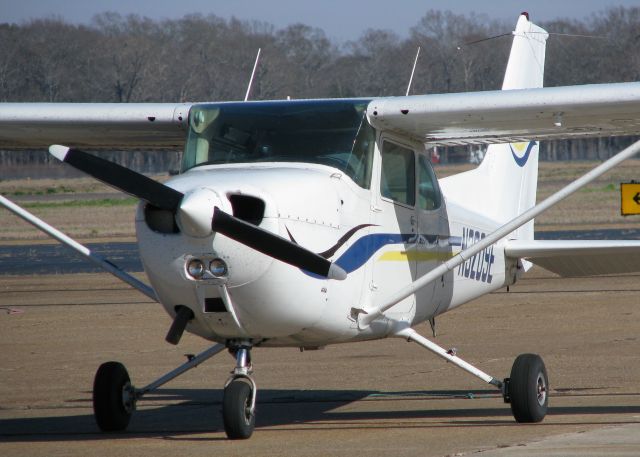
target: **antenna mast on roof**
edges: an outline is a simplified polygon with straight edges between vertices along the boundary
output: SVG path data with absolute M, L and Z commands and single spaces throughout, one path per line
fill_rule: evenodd
M 252 86 L 255 74 L 258 64 L 261 52 L 261 48 L 259 48 L 257 54 L 249 82 L 244 100 L 246 102 L 249 98 L 250 93 Z
M 418 47 L 411 74 L 406 93 L 405 95 L 408 96 L 410 91 L 414 74 L 419 56 L 421 48 L 419 45 Z

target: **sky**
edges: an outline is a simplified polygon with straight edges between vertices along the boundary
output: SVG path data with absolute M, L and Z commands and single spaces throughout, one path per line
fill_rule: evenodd
M 592 14 L 612 6 L 640 7 L 640 0 L 530 0 L 526 2 L 515 0 L 388 0 L 162 0 L 0 0 L 0 23 L 20 23 L 39 18 L 58 17 L 73 23 L 89 23 L 95 14 L 106 11 L 113 11 L 124 15 L 135 14 L 158 20 L 179 18 L 191 13 L 212 14 L 228 19 L 234 17 L 239 19 L 265 21 L 279 28 L 295 23 L 302 23 L 323 29 L 329 38 L 339 42 L 357 39 L 368 28 L 392 30 L 401 36 L 407 36 L 407 32 L 429 9 L 448 10 L 458 14 L 478 13 L 499 19 L 516 21 L 520 11 L 528 11 L 533 22 L 564 18 L 586 19 Z

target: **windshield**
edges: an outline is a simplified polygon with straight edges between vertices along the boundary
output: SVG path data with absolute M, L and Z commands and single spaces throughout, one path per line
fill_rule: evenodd
M 268 162 L 297 162 L 321 164 L 335 167 L 350 177 L 361 187 L 370 188 L 375 132 L 366 119 L 365 111 L 369 100 L 328 100 L 226 103 L 196 105 L 191 108 L 189 119 L 189 129 L 182 166 L 182 172 L 200 165 Z

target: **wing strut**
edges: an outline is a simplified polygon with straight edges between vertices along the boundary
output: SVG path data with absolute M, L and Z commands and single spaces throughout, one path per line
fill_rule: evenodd
M 63 233 L 1 195 L 0 196 L 0 204 L 17 216 L 30 223 L 38 229 L 72 249 L 93 263 L 136 289 L 153 300 L 157 302 L 157 296 L 152 288 L 99 255 L 94 253 L 88 248 L 72 239 Z
M 640 151 L 640 140 L 636 142 L 576 180 L 572 182 L 537 205 L 497 229 L 478 242 L 469 247 L 412 283 L 403 288 L 396 293 L 388 297 L 379 304 L 370 309 L 359 310 L 358 325 L 362 328 L 368 327 L 372 321 L 379 317 L 386 311 L 407 297 L 436 280 L 446 273 L 452 270 L 484 249 L 495 243 L 556 204 L 618 165 L 623 161 L 632 157 Z

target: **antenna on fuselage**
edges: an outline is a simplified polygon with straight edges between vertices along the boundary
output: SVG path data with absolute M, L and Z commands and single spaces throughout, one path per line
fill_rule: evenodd
M 405 96 L 408 96 L 411 88 L 412 82 L 417 64 L 421 48 L 419 45 L 417 51 L 416 55 L 411 73 L 410 78 L 406 92 Z
M 259 48 L 257 53 L 250 80 L 247 89 L 244 101 L 248 101 L 250 93 L 252 86 L 255 74 L 258 64 L 261 52 L 261 48 Z

